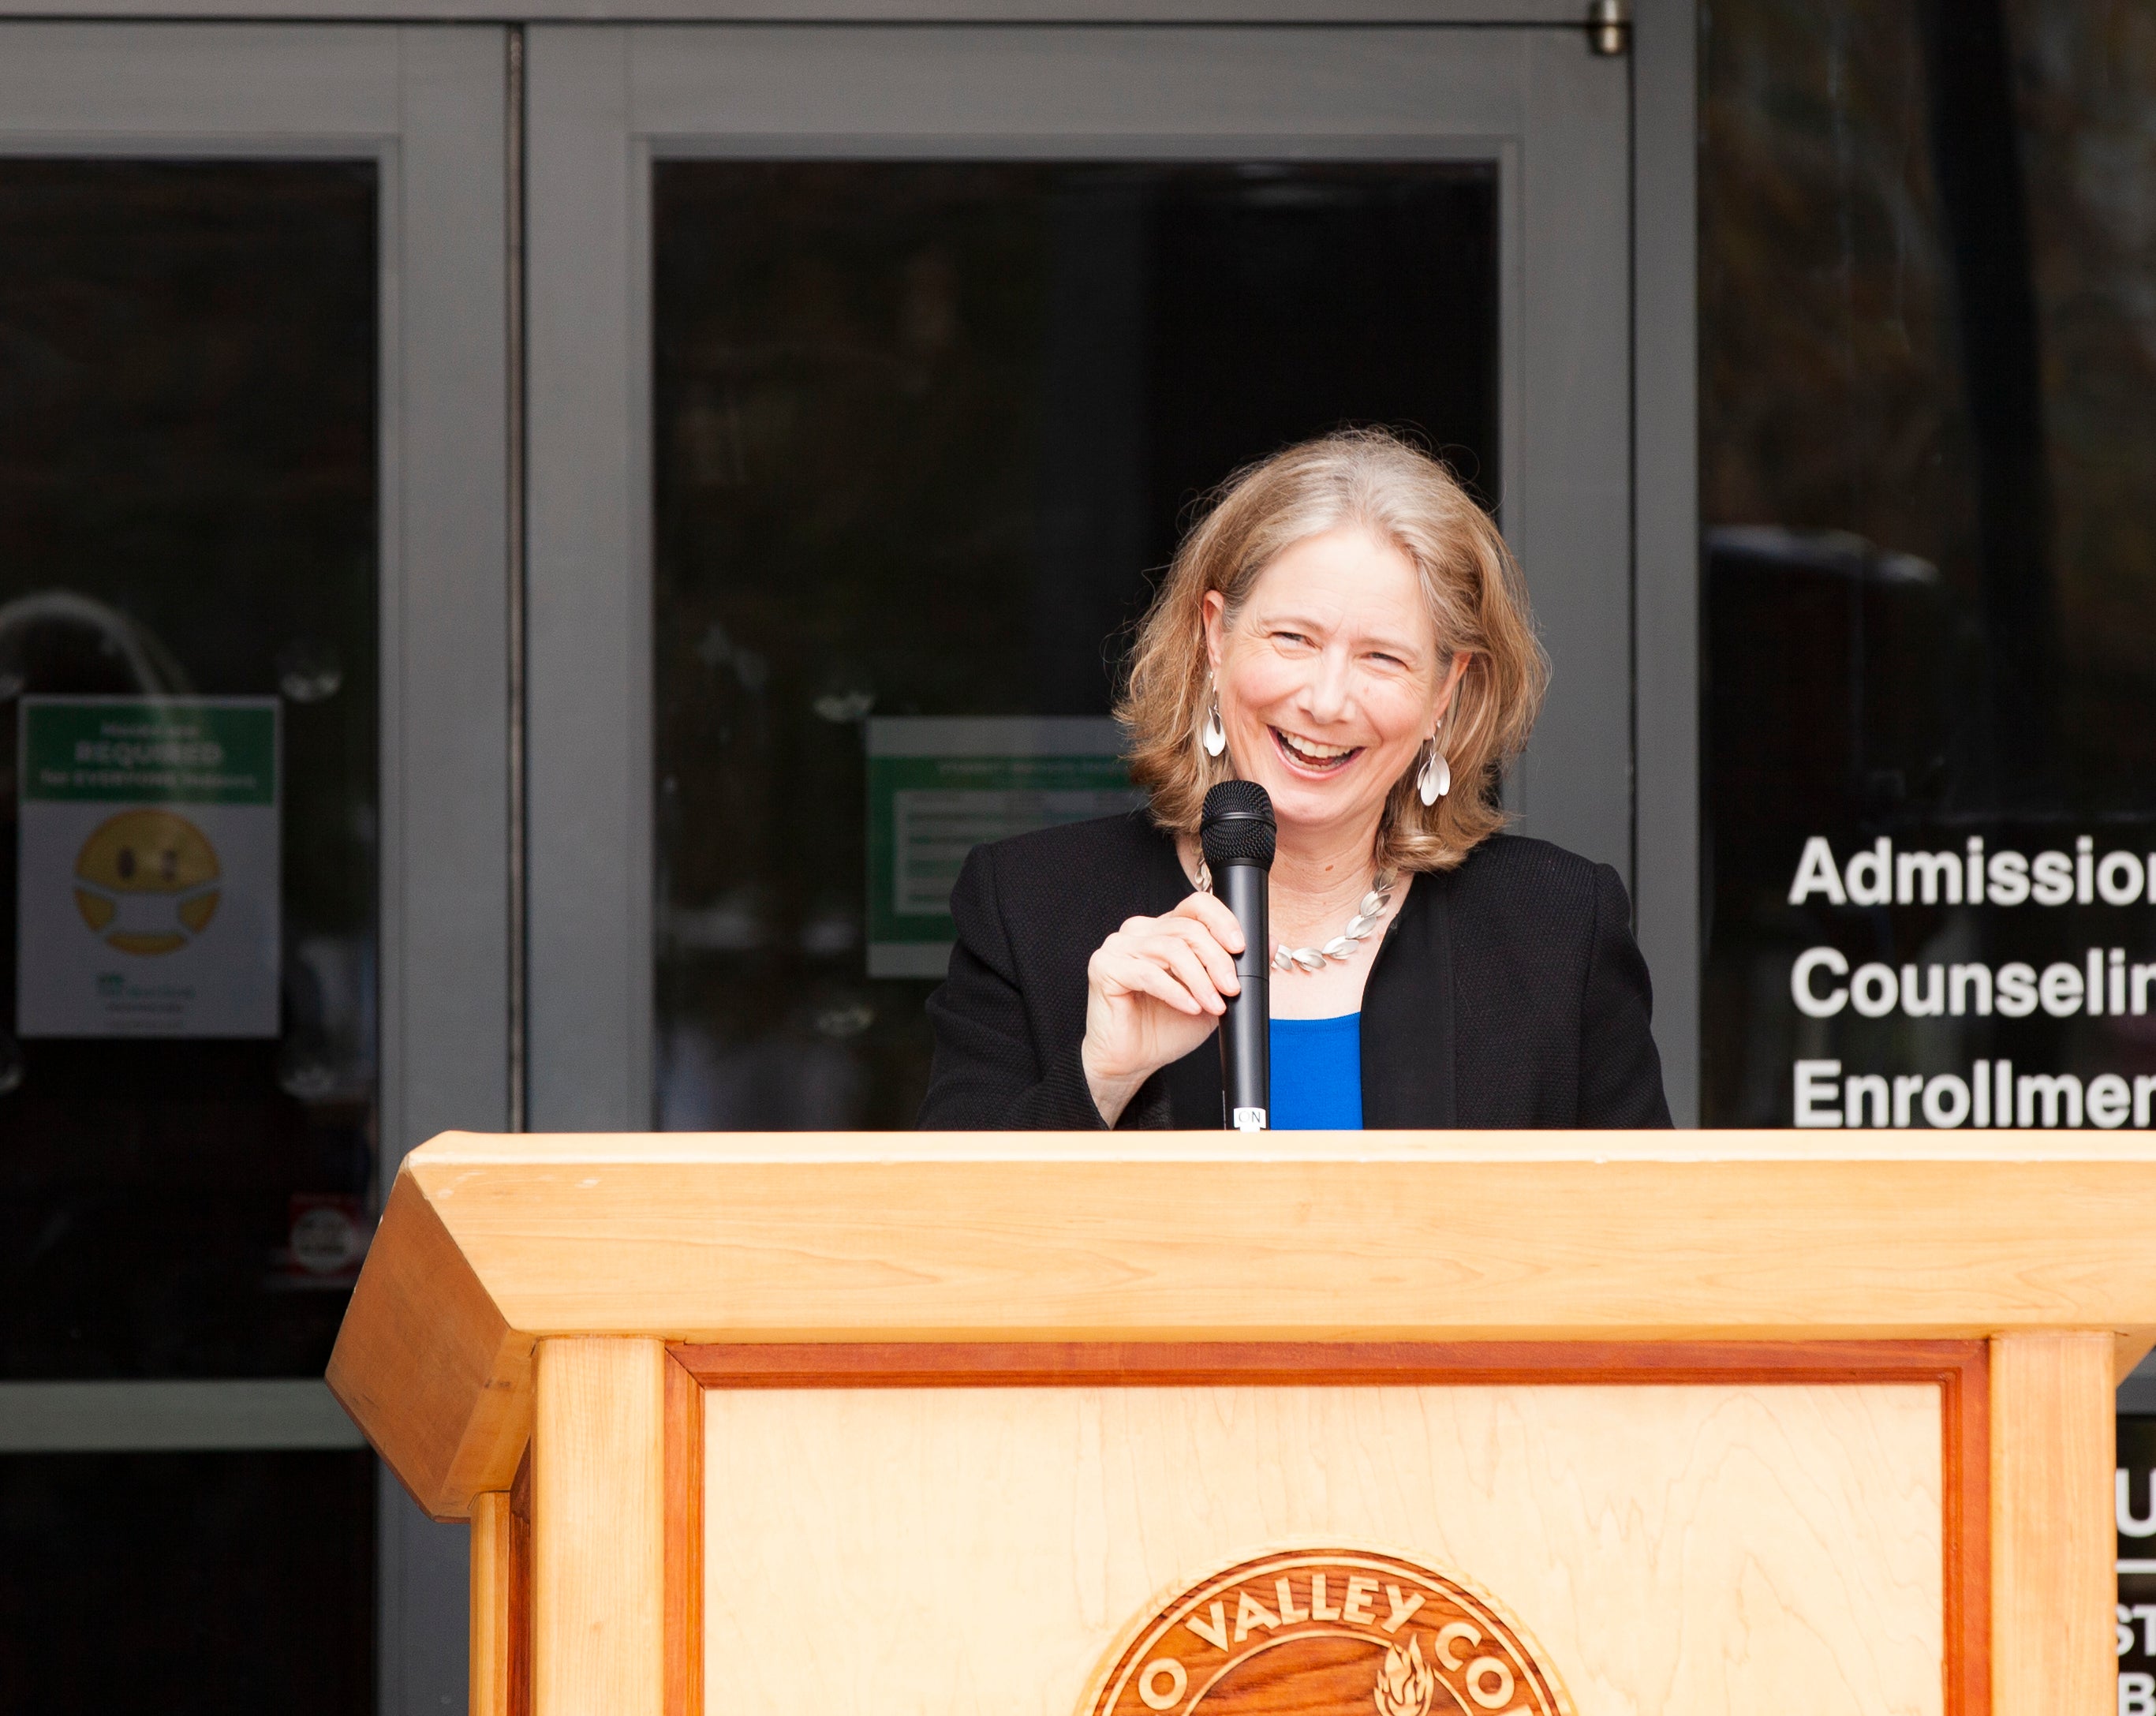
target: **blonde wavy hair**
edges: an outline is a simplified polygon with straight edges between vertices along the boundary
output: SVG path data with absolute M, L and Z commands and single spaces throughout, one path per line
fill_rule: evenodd
M 1208 510 L 1184 539 L 1137 630 L 1116 715 L 1129 733 L 1127 759 L 1133 780 L 1149 791 L 1154 821 L 1173 834 L 1196 835 L 1205 792 L 1233 773 L 1228 757 L 1207 758 L 1198 741 L 1209 705 L 1203 607 L 1208 593 L 1220 592 L 1230 627 L 1265 568 L 1293 544 L 1344 526 L 1358 526 L 1398 547 L 1416 568 L 1439 645 L 1439 682 L 1456 654 L 1469 655 L 1440 731 L 1455 784 L 1432 807 L 1419 803 L 1411 766 L 1389 794 L 1373 858 L 1378 867 L 1431 872 L 1451 868 L 1507 820 L 1496 799 L 1502 773 L 1524 748 L 1538 712 L 1548 672 L 1517 563 L 1488 516 L 1444 465 L 1388 431 L 1362 429 L 1335 433 L 1286 450 L 1235 474 L 1210 496 Z

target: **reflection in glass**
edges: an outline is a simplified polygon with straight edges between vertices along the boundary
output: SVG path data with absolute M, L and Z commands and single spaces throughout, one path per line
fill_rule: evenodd
M 8 1455 L 0 1462 L 0 1693 L 10 1710 L 81 1712 L 306 1711 L 316 1716 L 362 1716 L 374 1710 L 374 1457 L 364 1451 Z
M 0 161 L 0 874 L 6 985 L 0 991 L 0 1249 L 10 1272 L 0 1303 L 0 1376 L 318 1374 L 341 1316 L 351 1270 L 317 1267 L 336 1247 L 293 1243 L 335 1220 L 362 1234 L 375 1151 L 377 174 L 371 162 Z M 280 917 L 259 1035 L 49 1035 L 17 1011 L 54 974 L 24 966 L 23 930 L 81 939 L 131 901 L 72 902 L 18 863 L 45 804 L 23 767 L 35 710 L 101 696 L 167 713 L 244 699 L 273 716 L 282 750 L 269 839 Z M 207 945 L 240 918 L 229 848 L 176 876 L 222 887 L 198 891 L 187 925 Z M 153 983 L 157 954 L 122 949 L 97 952 L 115 985 Z M 115 886 L 130 881 L 136 850 L 114 836 Z
M 2150 1539 L 2156 1536 L 2156 1416 L 2138 1410 L 2120 1412 L 2115 1426 L 2116 1479 L 2126 1487 L 2116 1498 L 2116 1559 L 2122 1570 L 2132 1563 L 2135 1570 L 2118 1574 L 2117 1601 L 2121 1611 L 2117 1654 L 2121 1709 L 2130 1710 L 2138 1703 L 2156 1703 L 2156 1570 Z M 2122 1390 L 2121 1404 L 2125 1405 L 2128 1393 Z
M 924 1089 L 930 1043 L 921 1006 L 932 980 L 867 976 L 865 737 L 872 717 L 1105 715 L 1122 629 L 1138 614 L 1191 502 L 1240 463 L 1348 421 L 1409 426 L 1496 494 L 1496 178 L 1489 164 L 1272 165 L 662 162 L 654 173 L 658 1124 L 680 1128 L 906 1127 Z
M 1711 900 L 1705 1117 L 1709 1124 L 1789 1124 L 1796 1116 L 1798 1063 L 1838 1064 L 1815 1107 L 1858 1123 L 1964 1124 L 2053 1113 L 2063 1123 L 2146 1123 L 2156 1072 L 2156 1004 L 2133 970 L 2156 961 L 2156 886 L 2128 885 L 2156 840 L 2156 527 L 2145 500 L 2156 437 L 2156 31 L 2128 10 L 2037 0 L 1917 7 L 1866 0 L 1799 8 L 1773 0 L 1721 0 L 1703 13 L 1702 344 Z M 2012 897 L 2018 866 L 2066 866 L 2065 897 Z M 1815 836 L 1830 847 L 1842 902 L 1799 865 Z M 1885 900 L 1850 865 L 1865 853 L 1889 855 Z M 1810 948 L 1832 950 L 1815 974 L 1800 1006 L 1794 964 Z

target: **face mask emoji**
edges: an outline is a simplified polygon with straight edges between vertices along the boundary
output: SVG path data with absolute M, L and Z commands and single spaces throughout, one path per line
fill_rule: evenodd
M 184 818 L 168 810 L 144 809 L 119 813 L 99 826 L 87 840 L 75 863 L 74 896 L 85 922 L 107 945 L 122 953 L 147 956 L 167 954 L 186 946 L 206 928 L 218 907 L 221 871 L 216 852 L 201 830 Z

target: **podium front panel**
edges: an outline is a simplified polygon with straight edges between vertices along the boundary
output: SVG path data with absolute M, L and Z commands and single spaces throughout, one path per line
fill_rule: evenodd
M 699 1381 L 701 1491 L 680 1511 L 700 1514 L 696 1690 L 702 1710 L 738 1716 L 801 1711 L 1096 1716 L 1156 1710 L 1397 1716 L 1617 1716 L 1666 1710 L 1974 1715 L 1984 1600 L 1969 1505 L 1982 1498 L 1981 1348 L 1681 1348 L 1659 1366 L 1650 1352 L 1463 1349 L 1359 1369 L 1314 1348 L 1265 1364 L 1262 1349 L 1237 1349 L 1237 1372 L 1210 1373 L 1168 1350 L 1060 1349 L 978 1364 L 966 1357 L 675 1349 Z M 1357 1607 L 1328 1627 L 1310 1615 L 1339 1610 L 1360 1567 Z

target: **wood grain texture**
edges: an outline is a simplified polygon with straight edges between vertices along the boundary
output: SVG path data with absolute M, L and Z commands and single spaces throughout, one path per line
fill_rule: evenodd
M 2106 1716 L 2116 1708 L 2116 1663 L 2111 1635 L 2116 1547 L 2111 1487 L 2115 1451 L 2111 1343 L 2102 1333 L 2012 1334 L 1993 1342 L 1991 1534 L 1994 1625 L 1992 1708 L 1996 1716 Z
M 512 1329 L 416 1179 L 398 1175 L 327 1366 L 328 1385 L 418 1504 L 436 1519 L 465 1518 L 475 1494 L 509 1488 L 530 1431 L 531 1337 Z
M 1460 1159 L 1366 1134 L 1358 1156 L 1179 1160 L 1186 1135 L 1168 1135 L 1145 1160 L 1076 1159 L 1068 1139 L 1003 1140 L 1002 1160 L 891 1159 L 888 1138 L 875 1159 L 807 1159 L 742 1160 L 741 1140 L 720 1148 L 624 1138 L 518 1139 L 515 1152 L 453 1137 L 427 1146 L 406 1164 L 512 1327 L 530 1332 L 658 1333 L 675 1339 L 1931 1338 L 2055 1326 L 2156 1331 L 2156 1274 L 2143 1267 L 2144 1234 L 2156 1221 L 2156 1161 L 1537 1160 L 1531 1138 L 1493 1160 L 1481 1136 L 1457 1134 Z
M 669 1349 L 675 1363 L 706 1387 L 733 1390 L 1131 1385 L 1416 1385 L 1542 1384 L 1833 1384 L 1855 1381 L 1928 1383 L 1940 1390 L 1946 1709 L 1953 1716 L 1989 1711 L 1990 1641 L 1989 1344 L 1957 1342 L 1333 1344 L 1003 1344 L 681 1345 Z
M 511 1587 L 514 1577 L 511 1498 L 506 1492 L 489 1492 L 475 1498 L 470 1516 L 469 1589 L 469 1709 L 471 1716 L 510 1716 L 512 1654 Z
M 571 1338 L 542 1341 L 537 1351 L 532 1458 L 533 1555 L 533 1710 L 536 1716 L 664 1716 L 664 1454 L 667 1360 L 661 1344 L 649 1339 Z
M 704 1460 L 703 1388 L 696 1377 L 670 1355 L 665 1370 L 665 1707 L 666 1716 L 701 1716 L 703 1709 Z
M 331 1364 L 338 1395 L 431 1513 L 460 1518 L 474 1494 L 506 1484 L 527 1425 L 531 1342 L 542 1334 L 655 1335 L 696 1342 L 1594 1341 L 1964 1338 L 2056 1327 L 2111 1330 L 2116 1361 L 2129 1363 L 2156 1339 L 2156 1273 L 2142 1266 L 2143 1232 L 2156 1220 L 2156 1143 L 2103 1133 L 1837 1136 L 1845 1159 L 1789 1159 L 1790 1134 L 1277 1134 L 1255 1146 L 1219 1134 L 1151 1134 L 1135 1161 L 1121 1138 L 886 1135 L 488 1137 L 449 1133 L 407 1159 Z M 1879 1139 L 1927 1153 L 1922 1160 L 1875 1160 Z
M 1993 1649 L 1990 1525 L 1991 1454 L 1989 1345 L 1976 1343 L 1966 1363 L 1940 1379 L 1943 1465 L 1942 1503 L 1945 1556 L 1944 1631 L 1947 1645 L 1945 1685 L 1948 1716 L 1990 1716 Z
M 1519 1620 L 1588 1716 L 1739 1710 L 1750 1716 L 1927 1715 L 1945 1709 L 1941 1392 L 1922 1383 L 1858 1385 L 946 1388 L 707 1391 L 706 1708 L 747 1716 L 798 1711 L 1065 1716 L 1159 1595 L 1268 1549 L 1303 1544 L 1365 1545 L 1467 1575 Z
M 1919 1381 L 1959 1390 L 1971 1375 L 1982 1386 L 1989 1349 L 1982 1340 L 1894 1342 L 1614 1342 L 1359 1343 L 1352 1342 L 778 1344 L 673 1344 L 670 1356 L 707 1389 L 1071 1386 L 1107 1383 L 1153 1385 L 1440 1384 Z
M 533 1707 L 533 1590 L 532 1462 L 528 1444 L 510 1493 L 511 1549 L 509 1608 L 510 1672 L 508 1694 L 509 1716 L 531 1716 Z
M 556 1159 L 741 1165 L 857 1164 L 873 1162 L 996 1163 L 1019 1159 L 1096 1164 L 1146 1160 L 1235 1164 L 1250 1161 L 1481 1163 L 1616 1162 L 1666 1164 L 1732 1162 L 2156 1162 L 2156 1137 L 2144 1130 L 1857 1129 L 1809 1133 L 1791 1129 L 1518 1129 L 1233 1133 L 1221 1130 L 1134 1133 L 864 1132 L 530 1133 L 442 1133 L 426 1147 L 431 1161 L 480 1166 L 533 1159 L 535 1146 Z

